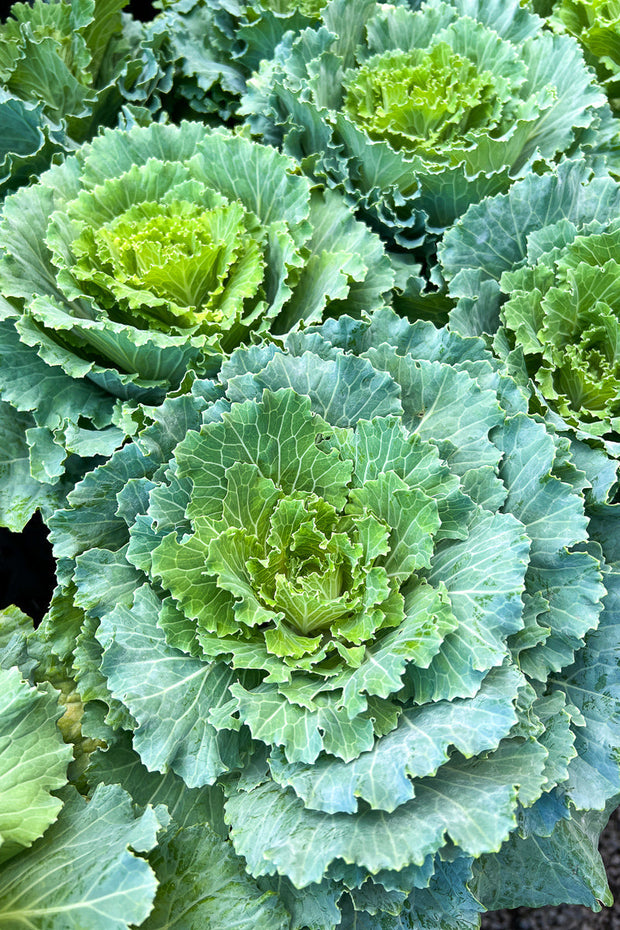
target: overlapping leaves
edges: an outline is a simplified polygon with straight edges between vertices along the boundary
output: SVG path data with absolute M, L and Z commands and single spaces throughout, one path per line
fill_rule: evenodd
M 187 617 L 198 622 L 197 639 L 207 657 L 230 660 L 235 668 L 269 668 L 269 676 L 258 688 L 248 690 L 241 682 L 232 686 L 233 708 L 258 739 L 284 745 L 289 759 L 313 762 L 322 749 L 349 760 L 374 744 L 372 714 L 367 713 L 369 697 L 385 699 L 401 687 L 401 675 L 409 661 L 427 667 L 446 633 L 456 626 L 441 586 L 433 590 L 418 574 L 430 566 L 434 537 L 441 526 L 437 498 L 457 498 L 453 481 L 430 447 L 406 439 L 397 421 L 364 421 L 356 434 L 342 433 L 324 450 L 322 436 L 330 434 L 329 423 L 310 412 L 310 400 L 285 390 L 233 407 L 220 424 L 209 424 L 176 447 L 177 479 L 190 479 L 194 489 L 185 509 L 193 529 L 180 540 L 171 532 L 152 553 L 152 572 L 174 596 Z M 373 461 L 379 477 L 366 478 L 366 461 Z
M 534 2 L 535 7 L 542 7 L 536 11 L 549 18 L 548 22 L 554 30 L 574 36 L 583 48 L 586 61 L 596 71 L 598 80 L 606 90 L 613 110 L 618 111 L 620 87 L 619 75 L 620 71 L 620 7 L 615 0 L 552 0 L 546 3 Z
M 247 80 L 263 59 L 272 59 L 275 49 L 286 33 L 300 31 L 318 20 L 326 0 L 260 0 L 256 2 L 229 2 L 223 0 L 162 0 L 156 4 L 162 11 L 148 28 L 149 33 L 164 36 L 158 58 L 173 67 L 173 86 L 164 104 L 176 119 L 190 111 L 207 120 L 217 117 L 225 120 L 235 115 Z
M 13 606 L 0 613 L 0 678 L 2 682 L 2 720 L 0 736 L 0 782 L 3 790 L 0 806 L 0 926 L 8 928 L 70 928 L 76 930 L 87 922 L 91 928 L 122 930 L 145 919 L 151 910 L 157 881 L 150 865 L 134 853 L 146 853 L 156 845 L 157 834 L 170 822 L 166 807 L 144 804 L 141 813 L 134 809 L 130 795 L 116 784 L 100 785 L 88 804 L 67 781 L 75 777 L 76 763 L 72 763 L 72 749 L 85 754 L 96 747 L 81 739 L 79 720 L 84 708 L 74 692 L 57 655 L 53 656 L 41 645 L 30 619 Z
M 325 7 L 320 25 L 284 40 L 248 83 L 241 110 L 257 133 L 295 155 L 310 174 L 343 185 L 351 198 L 397 251 L 421 244 L 426 229 L 440 233 L 473 203 L 505 189 L 540 160 L 550 161 L 579 145 L 604 149 L 616 132 L 605 100 L 584 63 L 578 44 L 571 38 L 543 32 L 541 20 L 512 0 L 507 4 L 453 0 L 430 0 L 413 10 L 408 3 L 389 6 L 334 0 Z M 415 285 L 402 285 L 414 295 Z
M 612 179 L 590 179 L 582 163 L 567 163 L 547 178 L 531 177 L 516 185 L 508 195 L 492 198 L 467 213 L 445 239 L 441 255 L 452 293 L 461 299 L 452 315 L 453 325 L 466 332 L 499 331 L 494 341 L 497 350 L 523 379 L 531 379 L 534 408 L 545 412 L 560 429 L 618 456 L 620 369 L 620 303 L 617 296 L 617 242 L 620 235 L 616 219 L 620 188 Z M 501 225 L 503 236 L 501 251 L 471 237 L 484 225 L 490 237 Z M 591 470 L 606 468 L 603 457 L 593 458 Z
M 0 625 L 3 739 L 0 749 L 0 927 L 187 928 L 282 930 L 476 930 L 483 908 L 572 900 L 596 908 L 610 900 L 595 838 L 620 793 L 617 505 L 614 500 L 618 425 L 618 185 L 604 174 L 617 169 L 617 133 L 604 97 L 571 37 L 542 30 L 550 3 L 449 0 L 417 2 L 161 0 L 162 13 L 147 30 L 120 16 L 121 0 L 34 1 L 0 37 L 7 170 L 12 186 L 119 115 L 129 124 L 149 122 L 160 98 L 173 120 L 188 111 L 198 122 L 108 131 L 5 202 L 0 227 L 0 415 L 4 438 L 0 520 L 19 530 L 36 506 L 49 515 L 59 580 L 49 613 L 36 633 L 11 609 Z M 613 3 L 584 26 L 585 2 L 562 0 L 565 28 L 611 68 L 596 30 Z M 425 267 L 433 288 L 449 281 L 450 293 L 425 294 L 410 249 L 432 263 L 433 239 L 474 203 L 444 241 L 441 272 Z M 395 283 L 397 308 L 413 317 L 456 298 L 450 332 L 379 309 Z M 240 93 L 244 112 L 272 149 L 209 124 L 237 118 Z M 362 216 L 389 242 L 391 265 Z M 580 148 L 588 163 L 560 160 Z
M 158 125 L 126 132 L 110 130 L 63 164 L 45 173 L 37 184 L 6 199 L 0 229 L 2 306 L 1 391 L 3 400 L 17 410 L 12 461 L 29 455 L 30 476 L 53 492 L 64 474 L 69 487 L 76 471 L 113 452 L 131 427 L 122 407 L 140 402 L 161 402 L 167 391 L 177 387 L 188 369 L 217 370 L 222 354 L 269 326 L 284 333 L 304 321 L 317 321 L 326 312 L 341 313 L 343 299 L 359 312 L 379 301 L 392 284 L 392 275 L 378 239 L 356 220 L 336 193 L 313 191 L 288 157 L 223 131 L 209 131 L 198 123 L 178 127 Z M 31 510 L 46 496 L 36 486 L 30 496 Z M 14 486 L 11 493 L 15 502 L 24 490 Z
M 133 746 L 148 769 L 181 777 L 193 792 L 222 784 L 232 847 L 258 885 L 248 894 L 254 908 L 275 906 L 260 894 L 275 889 L 295 925 L 349 926 L 350 913 L 381 914 L 387 926 L 424 909 L 425 896 L 442 902 L 446 928 L 459 918 L 475 925 L 477 906 L 467 890 L 473 859 L 493 859 L 504 843 L 524 843 L 520 810 L 532 811 L 532 832 L 546 837 L 573 804 L 588 807 L 573 761 L 577 734 L 585 725 L 598 740 L 603 717 L 577 708 L 562 670 L 589 652 L 584 639 L 598 626 L 604 593 L 601 550 L 587 545 L 587 520 L 564 447 L 526 412 L 526 399 L 480 342 L 419 323 L 411 326 L 386 309 L 368 324 L 346 317 L 286 338 L 286 349 L 264 344 L 234 352 L 215 384 L 195 381 L 191 394 L 168 399 L 134 443 L 118 452 L 70 495 L 71 506 L 53 518 L 53 539 L 74 609 L 73 628 L 83 644 L 73 655 L 74 671 L 103 715 L 91 732 L 115 745 L 118 724 L 131 731 Z M 605 742 L 593 778 L 601 797 L 614 794 L 612 750 Z M 181 833 L 157 867 L 168 877 L 187 840 Z M 61 614 L 58 609 L 42 629 L 52 648 Z
M 171 80 L 157 59 L 159 39 L 154 35 L 147 39 L 144 28 L 121 13 L 127 0 L 50 0 L 37 0 L 33 4 L 13 3 L 6 22 L 0 29 L 0 193 L 14 189 L 50 166 L 53 156 L 74 151 L 79 144 L 92 138 L 100 128 L 128 120 L 148 121 L 159 105 L 159 93 L 169 90 Z

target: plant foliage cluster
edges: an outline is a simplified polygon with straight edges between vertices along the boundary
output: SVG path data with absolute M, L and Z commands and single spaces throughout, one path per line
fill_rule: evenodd
M 596 843 L 610 812 L 620 803 L 620 184 L 620 7 L 611 0 L 396 0 L 160 0 L 151 23 L 134 20 L 121 0 L 37 0 L 13 5 L 0 33 L 0 525 L 19 533 L 37 510 L 50 530 L 58 586 L 39 626 L 13 605 L 0 612 L 0 930 L 475 930 L 488 909 L 571 902 L 597 909 L 612 902 Z

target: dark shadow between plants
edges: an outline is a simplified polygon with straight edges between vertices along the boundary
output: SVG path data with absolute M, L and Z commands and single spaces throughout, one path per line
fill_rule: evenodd
M 38 624 L 48 609 L 55 583 L 55 563 L 48 537 L 48 531 L 37 512 L 21 533 L 14 533 L 4 528 L 0 528 L 0 610 L 14 603 Z

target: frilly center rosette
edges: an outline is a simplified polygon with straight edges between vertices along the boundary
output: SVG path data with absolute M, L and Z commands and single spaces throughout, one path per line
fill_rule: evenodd
M 235 344 L 279 314 L 299 273 L 301 249 L 309 236 L 309 188 L 302 178 L 295 177 L 290 164 L 278 155 L 227 134 L 185 124 L 181 127 L 153 127 L 128 133 L 107 133 L 86 152 L 78 171 L 67 171 L 74 188 L 52 215 L 46 237 L 57 282 L 79 327 L 79 315 L 75 302 L 82 302 L 83 315 L 94 320 L 108 318 L 110 329 L 127 327 L 179 336 L 194 336 L 207 356 Z M 282 217 L 270 216 L 260 202 L 274 184 L 282 198 Z M 244 180 L 245 165 L 254 162 L 264 181 Z
M 599 231 L 600 224 L 595 222 L 591 231 L 579 231 L 564 221 L 546 232 L 553 249 L 538 254 L 535 262 L 517 270 L 505 272 L 500 281 L 501 289 L 510 296 L 501 309 L 501 318 L 515 343 L 522 347 L 528 369 L 546 404 L 568 424 L 590 435 L 616 439 L 620 428 L 620 297 L 618 251 L 620 243 L 620 229 L 617 222 L 612 222 L 607 229 Z
M 305 689 L 313 705 L 326 701 L 335 715 L 347 718 L 366 747 L 374 734 L 364 694 L 386 699 L 402 686 L 398 675 L 378 681 L 374 658 L 383 662 L 392 648 L 399 650 L 401 662 L 427 665 L 447 633 L 457 625 L 441 582 L 434 587 L 424 580 L 444 514 L 464 505 L 465 497 L 431 445 L 404 433 L 397 418 L 360 421 L 355 429 L 333 430 L 327 422 L 311 412 L 309 399 L 284 389 L 232 407 L 220 423 L 208 424 L 182 442 L 175 450 L 176 478 L 191 476 L 193 488 L 186 510 L 193 531 L 180 537 L 171 532 L 152 553 L 152 573 L 170 590 L 187 617 L 196 621 L 196 637 L 205 654 L 213 658 L 230 655 L 236 668 L 254 668 L 261 654 L 275 700 Z M 289 750 L 310 759 L 316 754 L 316 745 L 303 750 L 299 745 Z M 339 749 L 335 741 L 331 751 L 347 755 L 353 747 Z M 443 538 L 463 535 L 446 531 Z M 251 662 L 243 663 L 249 649 Z
M 343 110 L 354 123 L 366 130 L 372 139 L 388 141 L 395 150 L 405 153 L 419 153 L 432 160 L 437 149 L 453 143 L 460 143 L 469 130 L 483 127 L 490 131 L 497 124 L 502 108 L 500 92 L 505 92 L 505 80 L 495 78 L 490 70 L 480 70 L 477 62 L 453 50 L 447 42 L 440 42 L 429 49 L 415 48 L 409 51 L 389 50 L 372 56 L 356 69 L 345 74 Z
M 103 196 L 115 197 L 127 186 L 144 185 L 146 197 L 153 194 L 149 189 L 149 174 L 167 174 L 165 165 L 151 161 L 142 168 L 131 169 L 127 174 L 106 183 L 96 195 L 84 196 L 78 204 L 67 206 L 68 216 L 76 216 L 76 236 L 71 245 L 76 260 L 71 272 L 87 293 L 118 320 L 142 328 L 155 327 L 163 331 L 217 334 L 225 340 L 226 333 L 234 328 L 250 301 L 257 305 L 268 258 L 264 255 L 265 243 L 260 221 L 239 202 L 230 202 L 221 193 L 189 177 L 170 186 L 160 201 L 140 200 L 138 190 L 134 192 L 135 201 L 129 208 L 110 217 L 97 212 L 97 201 Z
M 4 255 L 0 265 L 3 294 L 12 299 L 19 334 L 48 364 L 61 365 L 67 374 L 105 382 L 106 390 L 140 393 L 149 400 L 159 383 L 176 384 L 186 368 L 213 368 L 213 359 L 270 327 L 283 333 L 304 321 L 317 321 L 331 303 L 338 314 L 344 297 L 359 312 L 374 306 L 391 287 L 394 278 L 377 237 L 358 221 L 336 193 L 313 191 L 292 160 L 275 151 L 227 132 L 185 122 L 179 126 L 155 124 L 129 131 L 109 130 L 58 167 L 43 174 L 38 183 L 5 200 L 0 235 Z
M 326 177 L 345 192 L 397 253 L 423 245 L 426 232 L 437 236 L 472 204 L 507 189 L 537 161 L 552 163 L 558 155 L 582 145 L 593 152 L 598 144 L 590 129 L 600 129 L 602 155 L 608 155 L 605 140 L 616 132 L 604 97 L 585 64 L 578 44 L 570 37 L 544 32 L 542 20 L 516 1 L 428 0 L 421 4 L 378 4 L 368 0 L 338 0 L 327 5 L 317 26 L 289 36 L 270 60 L 261 64 L 248 80 L 241 107 L 255 133 L 300 159 L 305 171 L 319 181 Z

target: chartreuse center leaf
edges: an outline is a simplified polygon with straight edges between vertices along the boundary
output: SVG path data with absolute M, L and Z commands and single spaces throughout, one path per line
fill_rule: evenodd
M 79 260 L 73 270 L 76 278 L 84 283 L 87 290 L 127 322 L 138 323 L 140 314 L 163 328 L 179 327 L 208 332 L 210 326 L 223 329 L 232 321 L 225 316 L 238 310 L 239 299 L 253 297 L 263 279 L 264 263 L 259 242 L 253 237 L 254 223 L 240 203 L 229 203 L 225 201 L 212 207 L 179 199 L 163 203 L 148 201 L 136 204 L 97 229 L 87 227 L 73 243 L 73 249 Z M 242 279 L 233 281 L 239 272 Z
M 389 475 L 388 481 L 394 482 L 396 475 L 405 482 L 405 487 L 414 487 L 436 502 L 440 526 L 434 529 L 435 538 L 459 538 L 465 535 L 464 523 L 467 513 L 473 509 L 473 502 L 461 491 L 459 479 L 440 460 L 438 450 L 415 433 L 407 435 L 398 419 L 393 417 L 377 418 L 372 421 L 361 420 L 354 431 L 337 432 L 332 439 L 333 444 L 354 461 L 354 481 L 356 486 L 364 487 L 369 481 L 375 481 L 385 474 Z M 357 529 L 362 530 L 363 520 L 356 514 Z M 388 518 L 388 525 L 393 526 Z
M 331 505 L 313 495 L 283 498 L 273 512 L 272 528 L 267 541 L 266 558 L 253 560 L 249 567 L 261 596 L 274 610 L 282 612 L 294 629 L 302 635 L 311 635 L 329 627 L 333 621 L 348 614 L 352 606 L 351 585 L 354 571 L 362 554 L 362 547 L 346 534 L 347 522 L 342 519 Z
M 221 516 L 223 499 L 226 493 L 228 469 L 237 462 L 255 464 L 264 476 L 270 478 L 286 495 L 296 491 L 314 493 L 340 509 L 345 504 L 352 467 L 350 462 L 341 460 L 335 451 L 322 451 L 317 444 L 319 437 L 330 434 L 332 429 L 327 422 L 310 412 L 310 399 L 285 388 L 275 392 L 265 391 L 261 403 L 248 402 L 234 405 L 229 413 L 223 414 L 221 422 L 205 425 L 199 433 L 191 432 L 175 451 L 179 478 L 192 477 L 193 493 L 187 508 L 187 517 Z
M 498 108 L 493 74 L 487 70 L 480 71 L 474 62 L 452 50 L 447 43 L 441 42 L 428 49 L 415 48 L 410 51 L 391 50 L 373 56 L 360 68 L 345 77 L 344 112 L 358 125 L 364 128 L 372 138 L 389 141 L 393 148 L 432 156 L 437 146 L 444 146 L 454 140 L 460 142 L 469 129 L 493 126 Z
M 429 567 L 433 549 L 433 538 L 440 525 L 437 502 L 418 489 L 412 489 L 393 472 L 388 472 L 378 479 L 367 481 L 362 489 L 352 491 L 348 511 L 353 514 L 362 512 L 366 509 L 382 518 L 391 529 L 389 540 L 389 553 L 383 563 L 390 576 L 402 581 L 409 577 L 418 568 Z
M 243 529 L 256 538 L 262 538 L 268 531 L 272 523 L 270 519 L 276 505 L 282 498 L 282 493 L 270 478 L 262 476 L 258 466 L 250 463 L 236 462 L 227 471 L 227 490 L 222 505 L 221 529 L 233 526 Z

